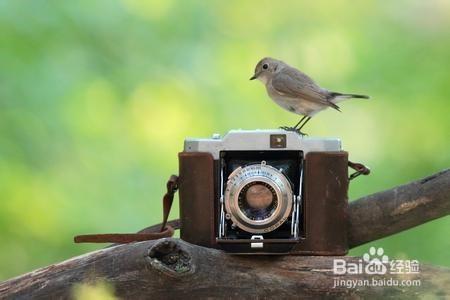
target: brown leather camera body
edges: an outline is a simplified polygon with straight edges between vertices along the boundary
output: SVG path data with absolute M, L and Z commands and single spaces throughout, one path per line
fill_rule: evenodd
M 210 152 L 184 152 L 179 153 L 179 194 L 180 204 L 181 238 L 187 242 L 206 247 L 224 249 L 231 252 L 242 254 L 281 254 L 304 255 L 345 255 L 348 251 L 347 235 L 348 221 L 348 198 L 347 194 L 349 182 L 348 175 L 348 153 L 344 151 L 309 151 L 302 158 L 303 177 L 301 215 L 300 227 L 302 234 L 296 239 L 275 239 L 262 241 L 263 247 L 258 251 L 246 251 L 250 240 L 222 240 L 218 238 L 218 230 L 220 198 L 220 158 L 216 160 Z M 292 244 L 288 251 L 285 247 L 286 243 Z

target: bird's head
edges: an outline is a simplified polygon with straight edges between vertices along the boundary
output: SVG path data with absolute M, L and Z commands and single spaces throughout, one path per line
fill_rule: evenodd
M 249 79 L 251 80 L 258 79 L 264 83 L 265 84 L 271 79 L 273 75 L 280 71 L 286 64 L 284 62 L 268 57 L 261 59 L 256 66 L 255 69 L 254 75 Z

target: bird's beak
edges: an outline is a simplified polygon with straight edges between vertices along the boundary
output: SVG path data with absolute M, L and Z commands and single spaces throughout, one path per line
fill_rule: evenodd
M 252 80 L 256 79 L 260 76 L 258 75 L 261 75 L 261 72 L 257 72 L 259 73 L 255 73 L 255 75 L 254 75 L 249 79 Z
M 257 71 L 259 72 L 255 71 L 255 74 L 249 79 L 251 80 L 258 79 L 263 72 L 263 70 Z
M 262 71 L 256 72 L 255 70 L 255 75 L 254 75 L 249 79 L 251 80 L 258 79 L 259 75 L 261 75 Z

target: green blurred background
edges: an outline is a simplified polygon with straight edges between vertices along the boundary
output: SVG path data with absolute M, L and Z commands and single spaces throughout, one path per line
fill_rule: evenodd
M 340 136 L 353 161 L 362 161 L 372 168 L 372 175 L 352 181 L 350 193 L 352 199 L 417 179 L 448 167 L 450 159 L 450 1 L 144 1 L 134 0 L 112 1 L 0 1 L 0 280 L 98 248 L 104 245 L 74 245 L 71 238 L 76 234 L 94 232 L 132 232 L 161 221 L 161 199 L 168 176 L 177 172 L 177 154 L 182 148 L 184 137 L 207 137 L 216 132 L 224 134 L 230 129 L 274 128 L 283 125 L 293 125 L 299 118 L 283 110 L 269 100 L 261 83 L 248 80 L 259 58 L 271 56 L 284 60 L 311 75 L 320 85 L 336 91 L 370 94 L 373 101 L 352 101 L 341 104 L 342 113 L 330 110 L 321 113 L 308 124 L 307 131 L 311 136 Z M 370 246 L 382 246 L 390 257 L 418 259 L 422 263 L 450 266 L 450 218 L 444 218 L 352 250 L 351 255 L 363 254 Z M 178 216 L 176 206 L 171 217 Z

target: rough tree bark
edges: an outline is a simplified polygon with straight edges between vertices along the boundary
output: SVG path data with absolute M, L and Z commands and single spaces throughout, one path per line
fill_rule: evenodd
M 377 239 L 391 235 L 427 222 L 450 214 L 450 168 L 422 179 L 378 193 L 364 197 L 350 203 L 350 211 L 349 244 L 351 248 Z
M 386 276 L 352 275 L 334 275 L 332 269 L 334 257 L 294 256 L 249 257 L 229 255 L 217 250 L 200 247 L 175 239 L 162 239 L 155 241 L 149 241 L 116 246 L 89 253 L 0 283 L 0 298 L 70 298 L 74 284 L 83 282 L 90 283 L 103 280 L 114 286 L 116 295 L 123 298 L 146 298 L 159 299 L 208 297 L 213 298 L 230 298 L 234 297 L 255 298 L 275 297 L 281 298 L 316 297 L 328 298 L 367 297 L 373 298 L 388 297 L 408 299 L 427 296 L 432 298 L 450 296 L 450 269 L 446 268 L 421 265 L 420 273 L 411 275 Z M 401 231 L 449 214 L 450 210 L 450 170 L 446 170 L 418 181 L 365 197 L 351 203 L 350 208 L 349 240 L 352 247 Z M 421 285 L 417 287 L 392 286 L 388 287 L 361 287 L 353 289 L 342 287 L 333 288 L 336 280 L 380 280 L 391 278 L 402 280 L 413 280 L 420 279 Z M 348 262 L 358 262 L 359 258 L 341 257 Z

